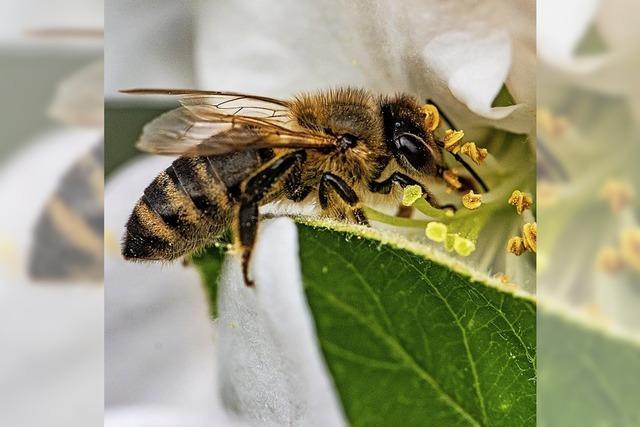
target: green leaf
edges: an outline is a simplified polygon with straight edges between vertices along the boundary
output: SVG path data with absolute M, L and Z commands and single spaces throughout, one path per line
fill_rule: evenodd
M 484 277 L 473 274 L 462 265 L 424 247 L 375 230 L 330 223 L 331 229 L 308 220 L 298 225 L 303 284 L 315 323 L 319 342 L 349 422 L 354 426 L 467 426 L 534 426 L 536 418 L 536 352 L 535 345 L 536 305 L 530 298 L 517 295 Z M 216 294 L 219 260 L 213 252 L 195 258 L 194 262 L 200 267 L 211 296 Z
M 450 426 L 467 425 L 514 426 L 535 425 L 536 403 L 535 304 L 530 300 L 474 279 L 458 265 L 444 266 L 445 259 L 433 260 L 420 246 L 395 242 L 383 243 L 384 235 L 367 230 L 367 238 L 330 229 L 299 225 L 303 283 L 315 322 L 320 343 L 350 423 L 355 426 L 424 425 Z
M 190 261 L 196 266 L 202 278 L 204 288 L 208 298 L 209 311 L 213 319 L 217 316 L 217 299 L 219 284 L 219 275 L 224 259 L 224 246 L 220 245 L 216 245 L 210 247 L 203 251 L 192 256 Z
M 503 84 L 499 92 L 494 99 L 491 106 L 493 108 L 498 107 L 502 107 L 511 106 L 515 104 L 515 102 L 509 91 L 507 87 Z

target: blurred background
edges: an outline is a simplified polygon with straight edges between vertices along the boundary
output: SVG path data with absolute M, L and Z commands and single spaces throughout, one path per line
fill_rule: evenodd
M 613 0 L 580 2 L 539 0 L 537 34 L 538 60 L 538 211 L 539 215 L 538 290 L 538 422 L 543 425 L 637 425 L 640 421 L 640 412 L 635 402 L 637 394 L 630 376 L 636 377 L 640 369 L 640 311 L 640 240 L 638 188 L 640 177 L 636 163 L 640 155 L 639 110 L 640 34 L 633 18 L 640 10 L 637 3 Z
M 0 19 L 0 86 L 3 96 L 0 118 L 0 338 L 2 345 L 0 361 L 0 424 L 27 426 L 74 426 L 101 425 L 103 414 L 103 273 L 102 230 L 103 218 L 102 105 L 102 51 L 103 7 L 101 1 L 3 1 Z

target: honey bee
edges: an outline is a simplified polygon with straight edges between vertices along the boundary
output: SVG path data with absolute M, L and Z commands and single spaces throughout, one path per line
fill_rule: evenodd
M 340 88 L 312 94 L 301 94 L 289 101 L 237 93 L 188 90 L 132 89 L 123 93 L 180 95 L 181 107 L 163 114 L 145 126 L 137 145 L 142 151 L 180 156 L 147 187 L 128 220 L 122 246 L 122 255 L 129 260 L 171 260 L 191 252 L 211 242 L 231 226 L 236 245 L 242 252 L 242 271 L 246 285 L 254 285 L 248 271 L 258 225 L 260 205 L 276 201 L 317 201 L 324 216 L 368 225 L 362 205 L 376 195 L 390 197 L 394 186 L 420 185 L 426 200 L 435 207 L 444 208 L 424 184 L 428 178 L 441 178 L 446 168 L 443 158 L 443 143 L 436 138 L 426 121 L 427 115 L 417 99 L 409 95 L 375 96 L 364 89 Z

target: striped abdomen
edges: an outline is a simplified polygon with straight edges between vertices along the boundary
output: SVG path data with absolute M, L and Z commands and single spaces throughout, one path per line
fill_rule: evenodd
M 219 235 L 229 226 L 239 185 L 247 176 L 257 169 L 262 162 L 255 151 L 247 151 L 212 157 L 182 157 L 177 159 L 146 188 L 143 195 L 136 205 L 127 223 L 122 251 L 124 257 L 129 259 L 168 260 L 174 259 L 201 247 Z

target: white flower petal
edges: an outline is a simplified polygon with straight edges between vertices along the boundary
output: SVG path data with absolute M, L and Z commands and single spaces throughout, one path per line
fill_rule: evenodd
M 106 239 L 105 262 L 105 364 L 107 374 L 105 378 L 105 407 L 109 410 L 125 405 L 153 404 L 169 406 L 178 411 L 191 411 L 194 416 L 204 414 L 212 408 L 220 408 L 217 398 L 215 371 L 215 354 L 213 344 L 214 328 L 210 319 L 206 299 L 198 273 L 192 268 L 186 268 L 179 262 L 168 264 L 126 262 L 120 255 L 118 244 L 128 217 L 144 189 L 160 171 L 170 164 L 171 159 L 157 156 L 135 160 L 112 177 L 105 187 L 105 231 Z
M 303 293 L 298 255 L 297 232 L 294 224 L 290 219 L 281 218 L 262 222 L 255 252 L 253 273 L 256 280 L 256 288 L 248 288 L 243 284 L 238 257 L 228 257 L 223 268 L 219 294 L 219 372 L 225 404 L 252 420 L 261 421 L 259 425 L 340 426 L 345 423 L 334 389 L 320 353 L 311 316 Z
M 56 129 L 45 133 L 34 141 L 22 141 L 25 148 L 11 158 L 5 160 L 0 171 L 0 201 L 10 203 L 10 209 L 0 210 L 0 300 L 2 352 L 0 359 L 0 426 L 63 425 L 97 425 L 102 419 L 103 364 L 103 288 L 95 283 L 70 286 L 58 283 L 35 283 L 26 275 L 26 267 L 32 241 L 32 231 L 44 205 L 69 167 L 100 139 L 100 131 Z
M 577 66 L 578 62 L 575 57 L 575 51 L 576 47 L 588 29 L 597 10 L 598 0 L 568 0 L 563 1 L 545 0 L 538 0 L 537 15 L 538 28 L 544 31 L 537 31 L 537 48 L 541 59 L 555 66 L 570 69 Z
M 423 50 L 423 56 L 427 65 L 442 79 L 447 82 L 454 96 L 465 103 L 469 109 L 482 116 L 496 120 L 502 119 L 514 111 L 517 106 L 492 108 L 491 105 L 506 79 L 511 63 L 511 49 L 510 40 L 506 31 L 498 31 L 488 34 L 480 34 L 464 31 L 450 31 L 437 36 L 430 41 Z
M 534 8 L 531 1 L 517 7 L 497 7 L 494 1 L 480 4 L 464 2 L 442 4 L 434 1 L 398 3 L 386 0 L 372 2 L 305 2 L 285 1 L 274 3 L 249 2 L 236 3 L 221 11 L 215 3 L 200 3 L 197 18 L 196 56 L 199 82 L 203 88 L 231 89 L 286 98 L 300 91 L 316 90 L 338 85 L 361 86 L 380 93 L 393 93 L 403 91 L 427 98 L 433 98 L 466 128 L 490 124 L 515 132 L 531 132 L 535 98 L 535 86 L 531 77 L 535 63 L 535 43 L 530 31 Z M 474 55 L 470 60 L 460 55 L 451 65 L 435 57 L 441 70 L 452 71 L 444 78 L 431 70 L 430 56 L 425 57 L 421 54 L 432 41 L 440 56 L 447 54 L 448 41 L 443 47 L 441 42 L 447 38 L 435 40 L 455 28 L 469 28 L 473 38 L 455 47 L 461 55 Z M 491 103 L 505 81 L 516 102 L 524 106 L 491 109 Z M 511 57 L 511 44 L 518 47 L 518 53 Z M 464 49 L 468 41 L 472 42 L 473 49 Z M 496 9 L 506 11 L 496 16 Z M 340 14 L 329 13 L 339 8 Z M 512 64 L 513 57 L 520 62 Z

